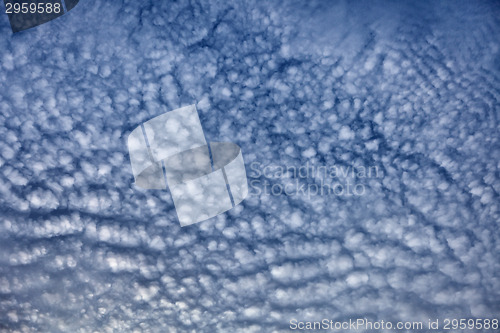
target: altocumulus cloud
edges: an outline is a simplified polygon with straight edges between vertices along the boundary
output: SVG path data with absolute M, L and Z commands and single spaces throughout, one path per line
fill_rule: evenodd
M 286 332 L 291 319 L 309 320 L 365 317 L 374 320 L 423 320 L 448 317 L 491 317 L 500 313 L 499 161 L 500 55 L 500 11 L 497 2 L 424 2 L 397 5 L 387 2 L 332 3 L 319 1 L 274 3 L 244 2 L 81 1 L 71 12 L 47 24 L 12 36 L 6 15 L 0 17 L 0 298 L 0 331 L 11 332 Z M 357 197 L 252 195 L 234 210 L 207 221 L 181 230 L 169 191 L 147 191 L 134 187 L 125 138 L 137 125 L 157 115 L 196 102 L 208 141 L 232 141 L 241 147 L 246 164 L 305 165 L 378 166 L 384 177 L 365 179 L 366 194 Z

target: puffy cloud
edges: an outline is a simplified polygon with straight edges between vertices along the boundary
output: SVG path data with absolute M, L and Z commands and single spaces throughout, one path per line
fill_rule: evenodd
M 498 103 L 500 86 L 498 61 L 499 9 L 493 2 L 476 3 L 426 2 L 395 7 L 379 3 L 284 2 L 279 4 L 258 2 L 194 2 L 114 1 L 90 0 L 53 22 L 13 36 L 6 21 L 0 25 L 0 85 L 0 157 L 0 331 L 109 332 L 285 332 L 291 319 L 310 320 L 366 317 L 387 320 L 423 320 L 453 316 L 460 318 L 495 316 L 499 311 L 499 170 Z M 363 195 L 297 195 L 253 193 L 237 208 L 199 224 L 180 229 L 170 192 L 135 188 L 126 145 L 127 134 L 139 124 L 166 111 L 196 102 L 207 140 L 237 142 L 247 164 L 299 166 L 309 164 L 340 167 L 373 166 L 381 173 L 376 177 L 338 175 L 337 181 L 356 181 L 364 186 Z M 300 179 L 298 186 L 319 185 L 319 177 Z M 292 184 L 293 177 L 283 177 L 270 184 Z

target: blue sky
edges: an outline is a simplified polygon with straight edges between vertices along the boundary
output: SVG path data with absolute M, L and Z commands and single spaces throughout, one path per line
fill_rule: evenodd
M 6 14 L 0 17 L 0 330 L 7 332 L 288 332 L 290 320 L 343 320 L 362 317 L 372 320 L 421 321 L 449 318 L 494 318 L 500 311 L 499 216 L 500 171 L 499 118 L 500 98 L 500 6 L 495 2 L 363 2 L 291 1 L 275 2 L 115 1 L 83 0 L 72 10 L 55 21 L 12 35 Z M 379 177 L 346 177 L 329 179 L 344 185 L 348 181 L 364 186 L 363 195 L 277 195 L 253 192 L 237 208 L 207 221 L 181 228 L 168 190 L 145 190 L 135 187 L 126 144 L 128 135 L 138 125 L 162 113 L 196 103 L 207 141 L 234 142 L 240 146 L 250 176 L 250 166 L 300 166 L 377 167 Z M 319 184 L 318 177 L 268 179 L 264 175 L 248 179 L 292 186 Z

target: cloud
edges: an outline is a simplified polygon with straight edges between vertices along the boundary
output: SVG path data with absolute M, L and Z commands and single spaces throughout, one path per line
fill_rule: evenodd
M 82 2 L 66 15 L 37 28 L 12 36 L 6 17 L 0 24 L 1 73 L 0 112 L 0 331 L 101 332 L 286 332 L 291 319 L 303 320 L 361 318 L 377 320 L 423 320 L 448 317 L 494 317 L 500 310 L 498 199 L 500 189 L 498 135 L 498 37 L 500 30 L 498 7 L 491 2 L 479 4 L 423 3 L 395 6 L 385 3 L 283 2 L 279 5 L 259 2 L 124 2 L 93 0 Z M 276 195 L 252 193 L 240 206 L 208 221 L 180 229 L 170 192 L 135 188 L 127 150 L 127 136 L 137 125 L 160 114 L 196 102 L 207 140 L 239 144 L 248 170 L 252 162 L 267 165 L 377 166 L 382 176 L 357 179 L 366 190 L 362 196 Z M 319 179 L 301 179 L 301 184 L 311 185 Z

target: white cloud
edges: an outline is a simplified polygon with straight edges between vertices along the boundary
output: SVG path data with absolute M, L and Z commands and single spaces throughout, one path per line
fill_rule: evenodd
M 7 88 L 0 92 L 0 285 L 0 322 L 8 331 L 240 332 L 282 332 L 292 317 L 341 319 L 375 314 L 385 320 L 466 315 L 486 317 L 498 314 L 499 265 L 498 194 L 500 190 L 497 112 L 498 106 L 498 9 L 464 3 L 448 8 L 446 4 L 401 5 L 399 9 L 373 4 L 311 2 L 306 6 L 296 0 L 280 6 L 259 2 L 233 3 L 197 2 L 156 3 L 130 2 L 123 4 L 98 0 L 56 21 L 13 36 L 1 27 L 0 84 Z M 308 160 L 327 165 L 373 164 L 379 166 L 385 176 L 366 181 L 366 194 L 360 197 L 251 196 L 233 211 L 197 225 L 181 230 L 169 191 L 145 191 L 133 186 L 125 139 L 132 128 L 161 113 L 197 102 L 207 140 L 238 142 L 246 163 L 302 165 Z

